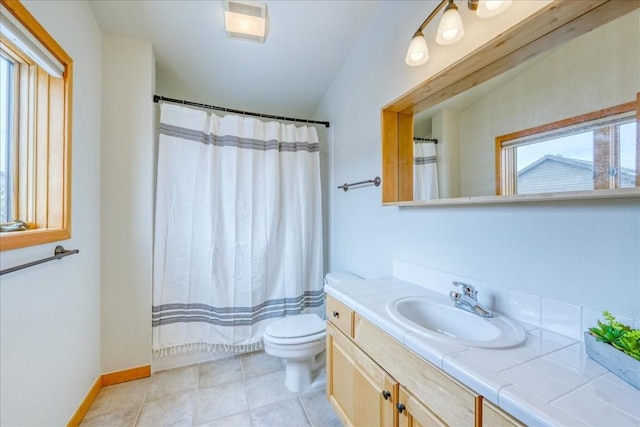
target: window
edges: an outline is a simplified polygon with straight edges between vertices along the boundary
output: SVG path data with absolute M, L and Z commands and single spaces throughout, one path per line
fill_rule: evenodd
M 0 249 L 5 250 L 62 240 L 70 237 L 70 172 L 72 60 L 55 41 L 18 1 L 0 0 L 0 222 L 3 226 L 0 232 Z M 17 221 L 25 226 L 15 227 Z
M 624 188 L 637 186 L 638 177 L 637 164 L 638 148 L 636 110 L 636 101 L 569 119 L 502 136 L 496 138 L 496 186 L 497 194 L 509 195 Z
M 9 222 L 13 212 L 12 187 L 12 176 L 13 162 L 12 157 L 13 153 L 12 144 L 12 125 L 14 114 L 12 101 L 14 74 L 15 64 L 0 51 L 0 223 Z

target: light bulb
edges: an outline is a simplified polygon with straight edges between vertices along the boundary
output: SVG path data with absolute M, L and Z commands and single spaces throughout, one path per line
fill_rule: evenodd
M 453 44 L 463 38 L 464 34 L 464 30 L 462 20 L 456 5 L 451 1 L 447 6 L 439 24 L 436 40 L 437 43 L 441 45 L 448 45 Z
M 478 17 L 484 19 L 493 17 L 498 15 L 502 13 L 508 9 L 512 5 L 512 0 L 479 0 L 478 7 L 476 13 Z
M 426 63 L 429 59 L 428 47 L 424 36 L 421 31 L 417 31 L 414 35 L 409 46 L 406 56 L 405 61 L 408 65 L 413 66 L 418 66 Z

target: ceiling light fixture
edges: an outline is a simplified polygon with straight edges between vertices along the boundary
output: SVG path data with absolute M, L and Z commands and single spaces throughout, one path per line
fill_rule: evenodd
M 442 0 L 429 16 L 425 20 L 414 34 L 406 54 L 405 61 L 409 66 L 421 66 L 429 60 L 428 46 L 423 31 L 438 13 L 438 12 L 444 8 L 444 12 L 439 23 L 436 39 L 436 43 L 443 45 L 450 45 L 455 43 L 462 39 L 464 35 L 464 26 L 458 8 L 455 4 L 454 0 Z M 506 11 L 512 5 L 512 0 L 467 0 L 467 6 L 470 10 L 475 11 L 478 18 L 490 18 Z
M 248 0 L 224 0 L 225 12 L 225 26 L 227 37 L 232 38 L 255 41 L 263 43 L 266 37 L 267 15 L 267 5 L 263 2 Z

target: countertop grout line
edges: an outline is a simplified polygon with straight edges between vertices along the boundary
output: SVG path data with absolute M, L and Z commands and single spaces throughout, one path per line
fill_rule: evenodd
M 556 401 L 573 393 L 581 393 L 586 395 L 594 399 L 616 411 L 624 414 L 636 420 L 640 421 L 640 418 L 637 417 L 621 408 L 615 407 L 610 404 L 606 401 L 599 398 L 593 395 L 584 392 L 583 389 L 599 380 L 607 381 L 602 378 L 611 372 L 607 371 L 595 377 L 591 380 L 584 384 L 556 398 L 548 403 L 552 404 L 555 408 L 560 409 L 555 405 Z M 610 383 L 611 384 L 617 387 L 617 385 Z

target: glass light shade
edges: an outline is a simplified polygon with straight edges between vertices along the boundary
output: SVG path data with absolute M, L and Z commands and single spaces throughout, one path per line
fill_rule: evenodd
M 462 20 L 456 6 L 452 2 L 446 9 L 440 21 L 436 38 L 436 42 L 441 45 L 448 45 L 453 44 L 462 39 L 464 35 L 464 30 Z
M 405 60 L 406 63 L 411 66 L 418 66 L 426 63 L 429 59 L 428 45 L 422 33 L 417 33 L 412 39 L 407 52 Z
M 498 15 L 506 11 L 512 4 L 512 0 L 479 0 L 478 7 L 476 13 L 478 17 L 484 19 L 493 17 Z
M 243 14 L 225 11 L 224 15 L 225 17 L 225 23 L 226 31 L 229 33 L 245 34 L 251 36 L 264 39 L 266 28 L 266 19 L 261 17 L 252 16 Z

